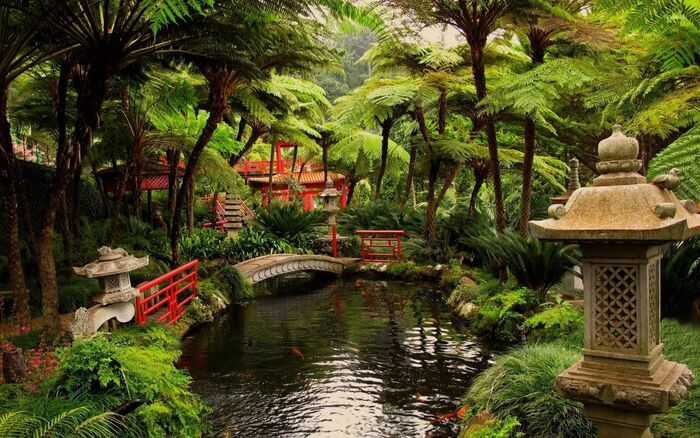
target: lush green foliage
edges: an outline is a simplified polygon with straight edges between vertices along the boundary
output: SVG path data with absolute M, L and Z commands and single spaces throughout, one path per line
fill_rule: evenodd
M 182 256 L 184 260 L 191 260 L 198 259 L 203 262 L 204 261 L 218 259 L 226 259 L 232 257 L 232 245 L 226 238 L 226 234 L 218 232 L 214 230 L 205 228 L 197 228 L 191 233 L 183 235 L 180 240 L 180 247 Z
M 228 294 L 228 299 L 232 302 L 236 302 L 248 298 L 252 298 L 253 296 L 252 286 L 249 280 L 237 269 L 235 267 L 226 265 L 219 270 L 216 276 L 221 283 L 224 291 Z
M 94 397 L 103 397 L 109 400 L 141 399 L 145 403 L 134 412 L 137 423 L 153 437 L 177 436 L 199 436 L 204 429 L 203 416 L 207 409 L 201 400 L 188 390 L 190 378 L 187 372 L 175 368 L 174 364 L 179 355 L 178 338 L 159 325 L 144 328 L 125 329 L 115 333 L 112 341 L 99 337 L 89 341 L 78 341 L 72 346 L 60 351 L 60 388 L 71 393 L 87 393 Z
M 579 359 L 579 353 L 557 344 L 527 345 L 497 358 L 495 365 L 483 372 L 474 382 L 467 395 L 467 402 L 472 404 L 479 410 L 485 410 L 502 419 L 517 417 L 528 436 L 568 438 L 591 438 L 595 436 L 594 429 L 583 414 L 581 404 L 567 399 L 557 393 L 554 387 L 554 383 L 558 374 Z
M 277 238 L 263 230 L 257 230 L 253 228 L 245 228 L 236 236 L 232 242 L 232 252 L 235 258 L 239 260 L 245 260 L 271 254 L 296 253 L 300 251 L 285 240 Z
M 299 205 L 292 203 L 284 205 L 273 205 L 267 208 L 258 210 L 255 223 L 257 228 L 263 231 L 274 238 L 283 240 L 295 247 L 301 249 L 310 247 L 313 239 L 320 234 L 320 227 L 326 222 L 327 216 L 323 211 L 319 210 L 305 211 Z
M 684 242 L 669 244 L 666 248 L 661 266 L 661 273 L 662 315 L 686 318 L 690 317 L 691 307 L 700 296 L 700 291 L 697 286 L 700 282 L 700 238 L 695 238 Z
M 460 438 L 516 438 L 524 435 L 518 431 L 520 423 L 516 417 L 509 417 L 502 420 L 496 419 L 492 419 L 487 421 L 482 424 L 473 426 L 467 429 L 465 428 L 460 435 Z
M 129 432 L 130 423 L 118 415 L 110 412 L 95 414 L 87 407 L 76 407 L 74 408 L 66 409 L 52 417 L 48 418 L 21 411 L 17 411 L 0 414 L 0 436 L 11 438 L 33 437 L 38 438 L 68 437 L 83 438 L 113 438 L 136 435 Z
M 554 341 L 577 336 L 582 333 L 584 316 L 582 310 L 573 306 L 571 303 L 558 298 L 556 303 L 547 302 L 540 305 L 544 310 L 528 318 L 524 323 L 529 330 L 528 339 L 543 341 Z
M 544 302 L 548 291 L 552 286 L 560 281 L 564 274 L 570 270 L 577 262 L 577 247 L 556 242 L 541 241 L 532 237 L 523 238 L 512 232 L 497 235 L 494 231 L 470 237 L 467 240 L 476 247 L 484 259 L 489 260 L 492 266 L 497 266 L 499 261 L 503 260 L 507 266 L 509 271 L 516 279 L 520 285 L 536 291 L 540 302 Z

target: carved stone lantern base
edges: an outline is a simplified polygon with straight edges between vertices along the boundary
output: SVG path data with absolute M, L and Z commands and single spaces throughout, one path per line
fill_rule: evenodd
M 588 366 L 584 358 L 559 375 L 556 382 L 557 389 L 566 397 L 583 402 L 585 407 L 585 413 L 598 429 L 598 437 L 627 438 L 652 437 L 649 428 L 653 422 L 654 414 L 665 412 L 680 401 L 686 394 L 694 376 L 686 365 L 661 359 L 654 364 L 653 371 L 649 376 L 642 378 L 638 375 L 621 372 L 611 372 Z

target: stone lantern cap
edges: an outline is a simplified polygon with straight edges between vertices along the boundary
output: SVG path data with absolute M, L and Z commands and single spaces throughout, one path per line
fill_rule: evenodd
M 692 202 L 678 200 L 671 190 L 675 173 L 652 183 L 647 183 L 646 178 L 638 173 L 642 162 L 637 159 L 638 145 L 636 140 L 622 134 L 620 125 L 615 125 L 613 135 L 599 143 L 599 155 L 602 161 L 597 164 L 597 169 L 601 174 L 594 182 L 593 187 L 583 187 L 575 190 L 565 205 L 557 204 L 550 206 L 548 211 L 550 219 L 529 222 L 530 232 L 539 239 L 578 242 L 596 241 L 657 242 L 680 241 L 700 233 L 700 218 L 694 214 L 694 206 Z
M 327 207 L 336 208 L 338 205 L 333 205 L 341 196 L 341 192 L 336 189 L 335 188 L 331 179 L 328 179 L 325 184 L 325 189 L 318 196 L 325 202 L 329 204 Z
M 113 249 L 107 246 L 103 246 L 97 250 L 100 255 L 98 259 L 82 267 L 73 267 L 75 274 L 89 278 L 97 278 L 122 274 L 130 272 L 148 265 L 149 261 L 149 256 L 138 258 L 129 254 L 122 248 Z

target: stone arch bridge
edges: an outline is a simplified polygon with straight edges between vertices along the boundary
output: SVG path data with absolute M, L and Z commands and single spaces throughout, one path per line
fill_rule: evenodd
M 345 267 L 360 260 L 353 258 L 336 258 L 320 255 L 302 255 L 280 254 L 273 254 L 255 258 L 239 263 L 234 266 L 243 274 L 250 279 L 253 284 L 278 276 L 296 272 L 309 271 L 320 271 L 341 274 Z

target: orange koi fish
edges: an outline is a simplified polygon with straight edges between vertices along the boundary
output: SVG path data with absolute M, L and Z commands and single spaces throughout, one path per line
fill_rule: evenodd
M 304 357 L 303 353 L 296 347 L 292 347 L 291 351 L 297 356 L 297 357 L 302 358 Z

